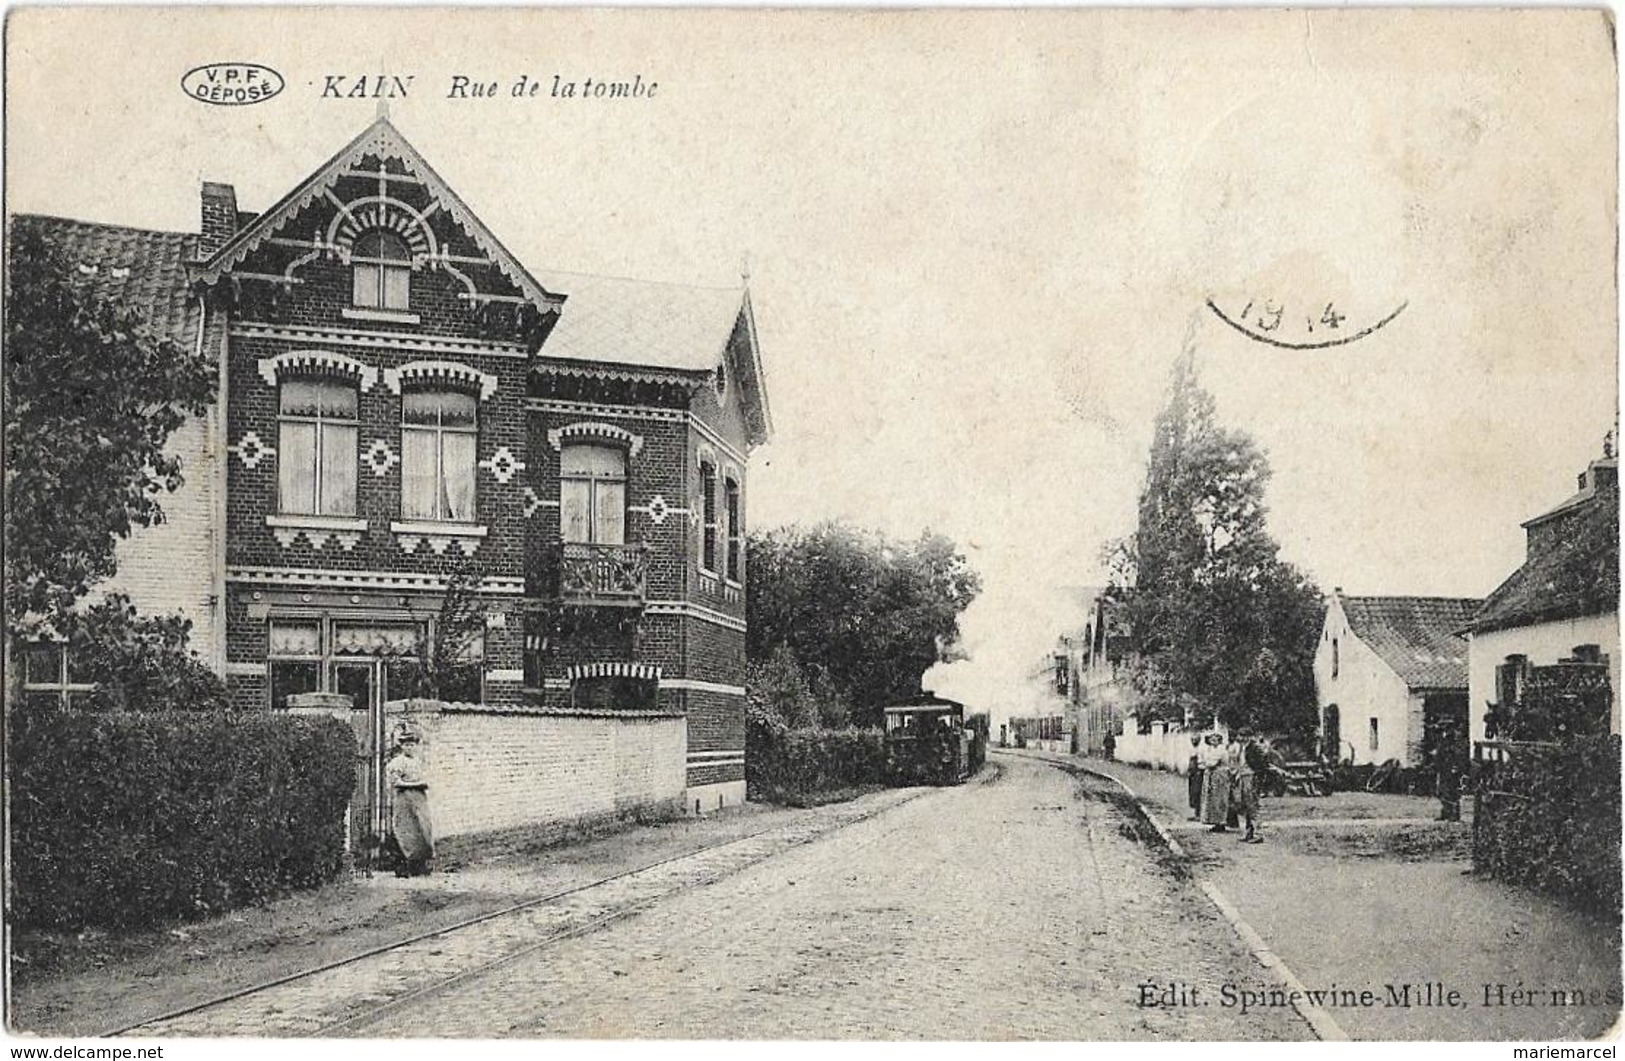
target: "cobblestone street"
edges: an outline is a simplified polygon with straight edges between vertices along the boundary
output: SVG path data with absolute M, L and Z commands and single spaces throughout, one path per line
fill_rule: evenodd
M 1140 1008 L 1138 985 L 1145 981 L 1264 983 L 1261 971 L 1195 890 L 1158 865 L 1129 813 L 1092 794 L 1108 790 L 1041 764 L 1006 758 L 1000 780 L 933 793 L 756 864 L 715 884 L 684 890 L 633 918 L 523 958 L 354 1033 L 372 1036 L 670 1037 L 691 1038 L 1169 1039 L 1306 1038 L 1309 1031 L 1290 1009 L 1241 1016 L 1222 1008 Z

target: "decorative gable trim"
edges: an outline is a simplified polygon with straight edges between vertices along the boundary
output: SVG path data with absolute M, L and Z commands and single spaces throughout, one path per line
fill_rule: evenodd
M 734 375 L 741 378 L 750 445 L 755 446 L 769 441 L 774 431 L 772 415 L 767 393 L 768 389 L 751 299 L 747 288 L 743 298 L 740 315 L 742 320 L 746 350 L 745 364 L 735 366 Z
M 225 243 L 209 260 L 199 265 L 194 278 L 211 286 L 238 267 L 262 243 L 277 236 L 308 207 L 319 199 L 333 199 L 332 190 L 340 178 L 352 175 L 362 159 L 368 155 L 401 160 L 444 210 L 463 230 L 500 273 L 524 293 L 524 299 L 545 315 L 558 313 L 565 299 L 546 291 L 484 225 L 384 116 L 379 117 L 310 178 Z M 424 260 L 434 265 L 444 262 L 445 256 L 431 252 Z M 346 217 L 351 207 L 341 203 L 339 217 Z M 335 229 L 326 245 L 337 249 L 334 239 L 339 233 Z
M 422 360 L 407 363 L 396 368 L 385 369 L 382 374 L 386 385 L 393 393 L 400 394 L 403 384 L 420 382 L 439 383 L 451 382 L 465 385 L 477 389 L 481 400 L 488 400 L 497 390 L 499 378 L 462 363 L 442 360 Z
M 583 421 L 548 431 L 548 440 L 554 451 L 561 451 L 564 441 L 579 438 L 595 438 L 608 440 L 627 446 L 631 456 L 636 457 L 644 446 L 642 437 L 615 425 L 599 421 Z
M 370 391 L 377 381 L 379 370 L 346 355 L 322 350 L 304 350 L 281 353 L 258 360 L 259 375 L 268 386 L 277 387 L 283 374 L 302 373 L 337 375 L 355 379 L 363 392 Z

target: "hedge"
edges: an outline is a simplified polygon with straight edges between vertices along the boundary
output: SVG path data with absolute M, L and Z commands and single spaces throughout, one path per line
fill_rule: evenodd
M 747 799 L 771 802 L 797 802 L 822 793 L 861 786 L 886 784 L 887 775 L 884 739 L 879 729 L 803 727 L 795 728 L 769 724 L 753 719 L 748 727 L 746 765 Z
M 1473 855 L 1475 870 L 1559 896 L 1598 913 L 1618 918 L 1621 910 L 1621 747 L 1618 735 L 1581 738 L 1559 745 L 1527 745 L 1515 747 L 1508 761 L 1492 765 L 1479 779 L 1474 818 Z
M 197 917 L 271 897 L 288 889 L 314 886 L 335 876 L 343 866 L 345 813 L 354 786 L 355 737 L 341 720 L 254 713 L 92 713 L 65 711 L 14 714 L 10 724 L 8 769 L 11 819 L 12 913 L 15 923 L 41 927 L 130 926 Z

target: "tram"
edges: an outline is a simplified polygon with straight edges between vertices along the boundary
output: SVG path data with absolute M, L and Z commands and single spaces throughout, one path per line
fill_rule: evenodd
M 887 772 L 894 785 L 957 785 L 978 769 L 985 754 L 988 722 L 985 714 L 966 717 L 963 704 L 927 693 L 883 708 Z

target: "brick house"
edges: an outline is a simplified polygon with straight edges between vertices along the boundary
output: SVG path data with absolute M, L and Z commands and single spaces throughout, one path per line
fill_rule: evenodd
M 417 694 L 414 660 L 428 642 L 452 580 L 470 583 L 485 625 L 442 697 L 508 716 L 608 720 L 607 745 L 676 747 L 685 806 L 715 807 L 744 800 L 744 524 L 747 456 L 772 430 L 748 292 L 617 279 L 528 268 L 515 259 L 384 116 L 379 119 L 263 213 L 240 211 L 230 184 L 204 183 L 198 234 L 154 232 L 25 215 L 98 285 L 145 310 L 152 328 L 215 355 L 220 367 L 219 402 L 172 441 L 185 459 L 187 486 L 164 502 L 169 521 L 122 544 L 118 581 L 146 612 L 181 610 L 194 621 L 194 648 L 224 676 L 237 707 L 277 709 L 294 693 L 347 693 L 359 709 Z M 631 742 L 615 725 L 637 722 L 645 736 Z

